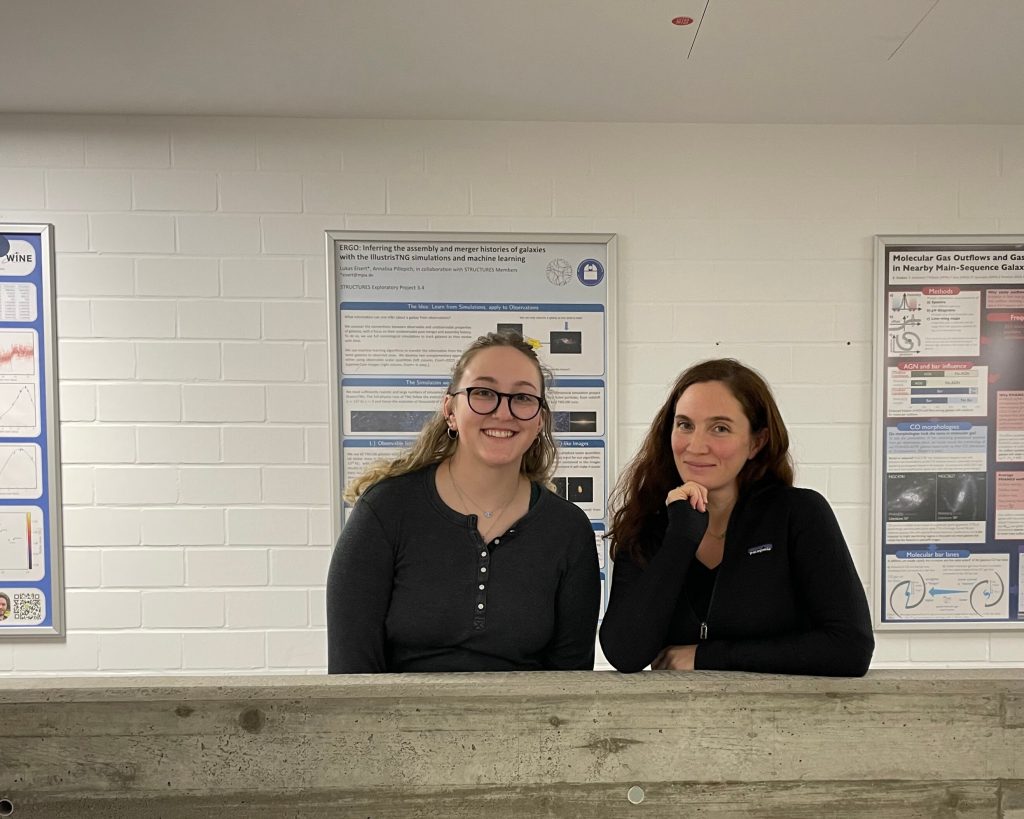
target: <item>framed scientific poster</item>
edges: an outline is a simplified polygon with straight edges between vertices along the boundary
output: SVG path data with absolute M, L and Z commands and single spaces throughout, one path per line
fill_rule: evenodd
M 57 390 L 53 230 L 51 225 L 0 224 L 0 641 L 22 637 L 56 636 L 64 634 L 59 441 Z
M 606 234 L 509 234 L 328 231 L 327 235 L 332 429 L 332 523 L 336 539 L 344 522 L 343 487 L 376 461 L 394 458 L 412 442 L 425 422 L 438 411 L 455 362 L 471 341 L 488 332 L 514 332 L 532 345 L 555 378 L 548 391 L 559 458 L 554 490 L 579 506 L 591 519 L 603 577 L 607 575 L 607 552 L 604 537 L 614 464 L 610 462 L 609 431 L 614 429 L 615 236 Z
M 1024 330 L 1024 236 L 880 236 L 876 238 L 874 531 L 879 547 L 875 563 L 876 625 L 883 628 L 994 629 L 1024 628 Z

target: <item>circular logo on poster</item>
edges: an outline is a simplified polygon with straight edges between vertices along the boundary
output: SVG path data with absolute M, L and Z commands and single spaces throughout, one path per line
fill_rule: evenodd
M 577 267 L 576 274 L 579 281 L 586 286 L 595 286 L 599 284 L 603 281 L 605 271 L 601 262 L 595 259 L 584 259 Z
M 546 276 L 551 283 L 560 286 L 568 284 L 573 274 L 573 269 L 570 263 L 565 259 L 560 257 L 551 260 L 546 267 Z
M 0 274 L 11 276 L 28 276 L 34 271 L 36 264 L 36 254 L 31 244 L 22 240 L 9 240 L 5 237 L 0 237 Z M 2 246 L 6 243 L 6 248 Z

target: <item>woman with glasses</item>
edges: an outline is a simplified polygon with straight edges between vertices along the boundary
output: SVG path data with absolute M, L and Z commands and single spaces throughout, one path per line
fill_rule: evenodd
M 592 669 L 599 598 L 599 573 L 593 528 L 584 512 L 546 488 L 555 468 L 556 450 L 545 392 L 545 373 L 533 349 L 519 335 L 490 333 L 477 339 L 460 357 L 436 417 L 429 421 L 408 453 L 361 476 L 347 488 L 345 498 L 355 504 L 335 548 L 327 583 L 328 673 Z
M 613 494 L 612 552 L 614 567 L 609 605 L 600 632 L 605 656 L 619 671 L 708 669 L 860 677 L 868 668 L 874 645 L 867 599 L 829 502 L 813 490 L 794 487 L 788 433 L 768 385 L 756 372 L 732 359 L 716 359 L 694 365 L 679 376 L 632 463 L 625 469 Z

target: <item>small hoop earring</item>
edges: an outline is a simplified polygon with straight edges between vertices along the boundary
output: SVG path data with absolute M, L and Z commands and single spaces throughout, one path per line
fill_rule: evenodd
M 449 439 L 453 441 L 457 439 L 459 435 L 458 430 L 451 427 L 447 427 L 447 435 Z

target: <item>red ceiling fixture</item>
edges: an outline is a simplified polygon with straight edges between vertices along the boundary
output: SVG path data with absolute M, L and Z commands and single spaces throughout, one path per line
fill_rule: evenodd
M 686 26 L 691 24 L 694 22 L 693 18 L 686 16 L 680 16 L 672 19 L 672 24 L 678 26 Z

